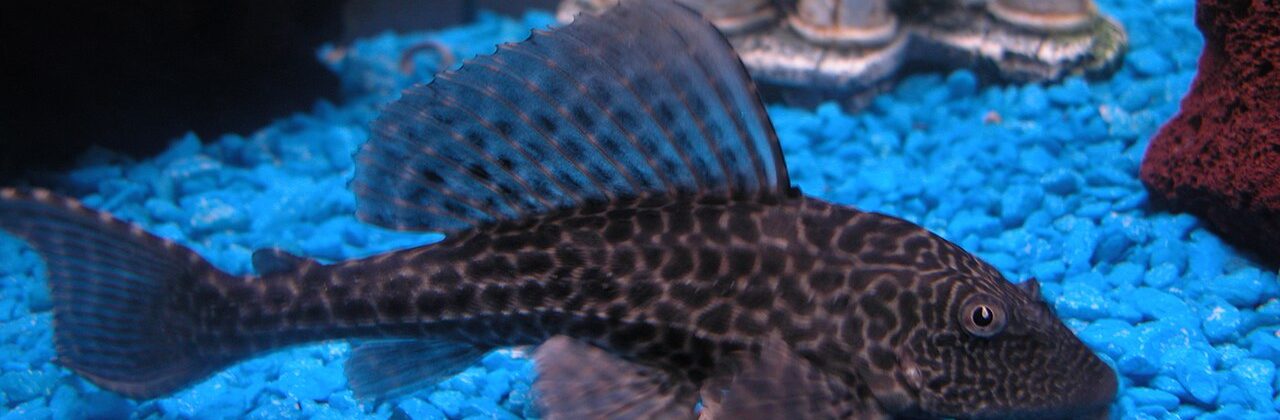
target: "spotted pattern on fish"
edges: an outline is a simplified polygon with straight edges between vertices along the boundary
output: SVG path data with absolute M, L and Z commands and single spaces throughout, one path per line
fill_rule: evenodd
M 667 2 L 629 3 L 605 15 L 531 37 L 408 91 L 374 123 L 373 136 L 356 157 L 355 191 L 360 218 L 392 228 L 445 231 L 448 237 L 436 244 L 326 265 L 272 249 L 253 254 L 258 275 L 235 276 L 217 270 L 192 251 L 49 191 L 0 189 L 0 227 L 29 241 L 49 264 L 59 362 L 105 388 L 141 399 L 173 392 L 241 359 L 288 346 L 336 338 L 361 340 L 346 367 L 350 385 L 359 396 L 386 400 L 447 378 L 497 346 L 536 345 L 542 408 L 548 418 L 689 418 L 699 400 L 706 418 L 1071 418 L 1105 414 L 1116 388 L 1116 376 L 1055 317 L 1033 281 L 1012 285 L 998 271 L 955 245 L 908 221 L 819 200 L 790 187 L 775 134 L 744 71 L 721 36 L 695 14 Z

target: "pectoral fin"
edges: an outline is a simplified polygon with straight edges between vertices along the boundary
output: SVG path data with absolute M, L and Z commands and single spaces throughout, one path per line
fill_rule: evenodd
M 534 355 L 539 375 L 535 385 L 544 417 L 548 419 L 693 419 L 696 393 L 691 383 L 686 380 L 676 378 L 662 370 L 621 359 L 600 349 L 564 336 L 556 336 L 541 345 Z
M 358 398 L 382 401 L 407 394 L 447 379 L 479 361 L 488 350 L 468 344 L 442 340 L 372 342 L 355 346 L 352 354 L 345 367 L 349 385 Z
M 732 420 L 775 419 L 870 419 L 890 418 L 869 400 L 860 400 L 854 391 L 839 378 L 815 367 L 807 360 L 793 352 L 785 342 L 777 338 L 768 340 L 758 351 L 745 350 L 735 354 L 717 369 L 717 375 L 704 383 L 701 392 L 704 409 L 701 414 L 701 419 Z

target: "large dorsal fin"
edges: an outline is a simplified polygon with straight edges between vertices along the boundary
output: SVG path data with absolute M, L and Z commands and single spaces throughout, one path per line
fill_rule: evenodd
M 439 75 L 432 83 L 409 88 L 374 124 L 372 137 L 357 155 L 357 170 L 352 186 L 357 195 L 357 215 L 365 221 L 396 229 L 453 232 L 478 226 L 527 218 L 582 205 L 637 197 L 671 199 L 696 195 L 735 198 L 779 195 L 790 186 L 774 130 L 742 64 L 724 38 L 696 13 L 668 1 L 626 2 L 599 17 L 585 15 L 569 26 L 535 33 L 525 42 L 502 45 L 495 54 L 474 59 L 455 71 Z

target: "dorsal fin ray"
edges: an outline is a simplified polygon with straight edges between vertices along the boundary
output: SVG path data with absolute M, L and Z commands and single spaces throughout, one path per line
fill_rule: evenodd
M 357 214 L 362 220 L 395 229 L 452 232 L 551 213 L 560 210 L 640 197 L 672 200 L 692 196 L 747 198 L 783 195 L 790 185 L 776 136 L 745 69 L 725 39 L 695 12 L 666 1 L 624 2 L 600 17 L 584 16 L 570 26 L 538 32 L 522 43 L 502 45 L 495 54 L 470 60 L 458 70 L 438 75 L 432 83 L 411 87 L 375 121 L 371 137 L 358 154 L 356 176 L 351 184 L 357 195 Z

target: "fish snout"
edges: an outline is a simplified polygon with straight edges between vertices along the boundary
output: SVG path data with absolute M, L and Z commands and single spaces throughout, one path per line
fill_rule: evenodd
M 1106 420 L 1110 418 L 1110 408 L 1117 394 L 1118 388 L 1117 376 L 1111 368 L 1095 356 L 1092 360 L 1081 363 L 1074 363 L 1075 371 L 1082 376 L 1067 387 L 1059 389 L 1053 403 L 1009 412 L 1000 412 L 984 413 L 973 418 L 990 419 L 1069 420 Z
M 1103 373 L 1101 381 L 1092 393 L 1090 401 L 1101 407 L 1109 407 L 1116 397 L 1118 389 L 1118 380 L 1115 371 L 1109 366 L 1103 364 Z
M 1092 380 L 1081 381 L 1068 399 L 1072 406 L 1079 407 L 1080 418 L 1101 419 L 1109 418 L 1109 409 L 1116 397 L 1118 390 L 1118 380 L 1115 371 L 1108 365 L 1094 355 L 1086 372 L 1091 372 Z

